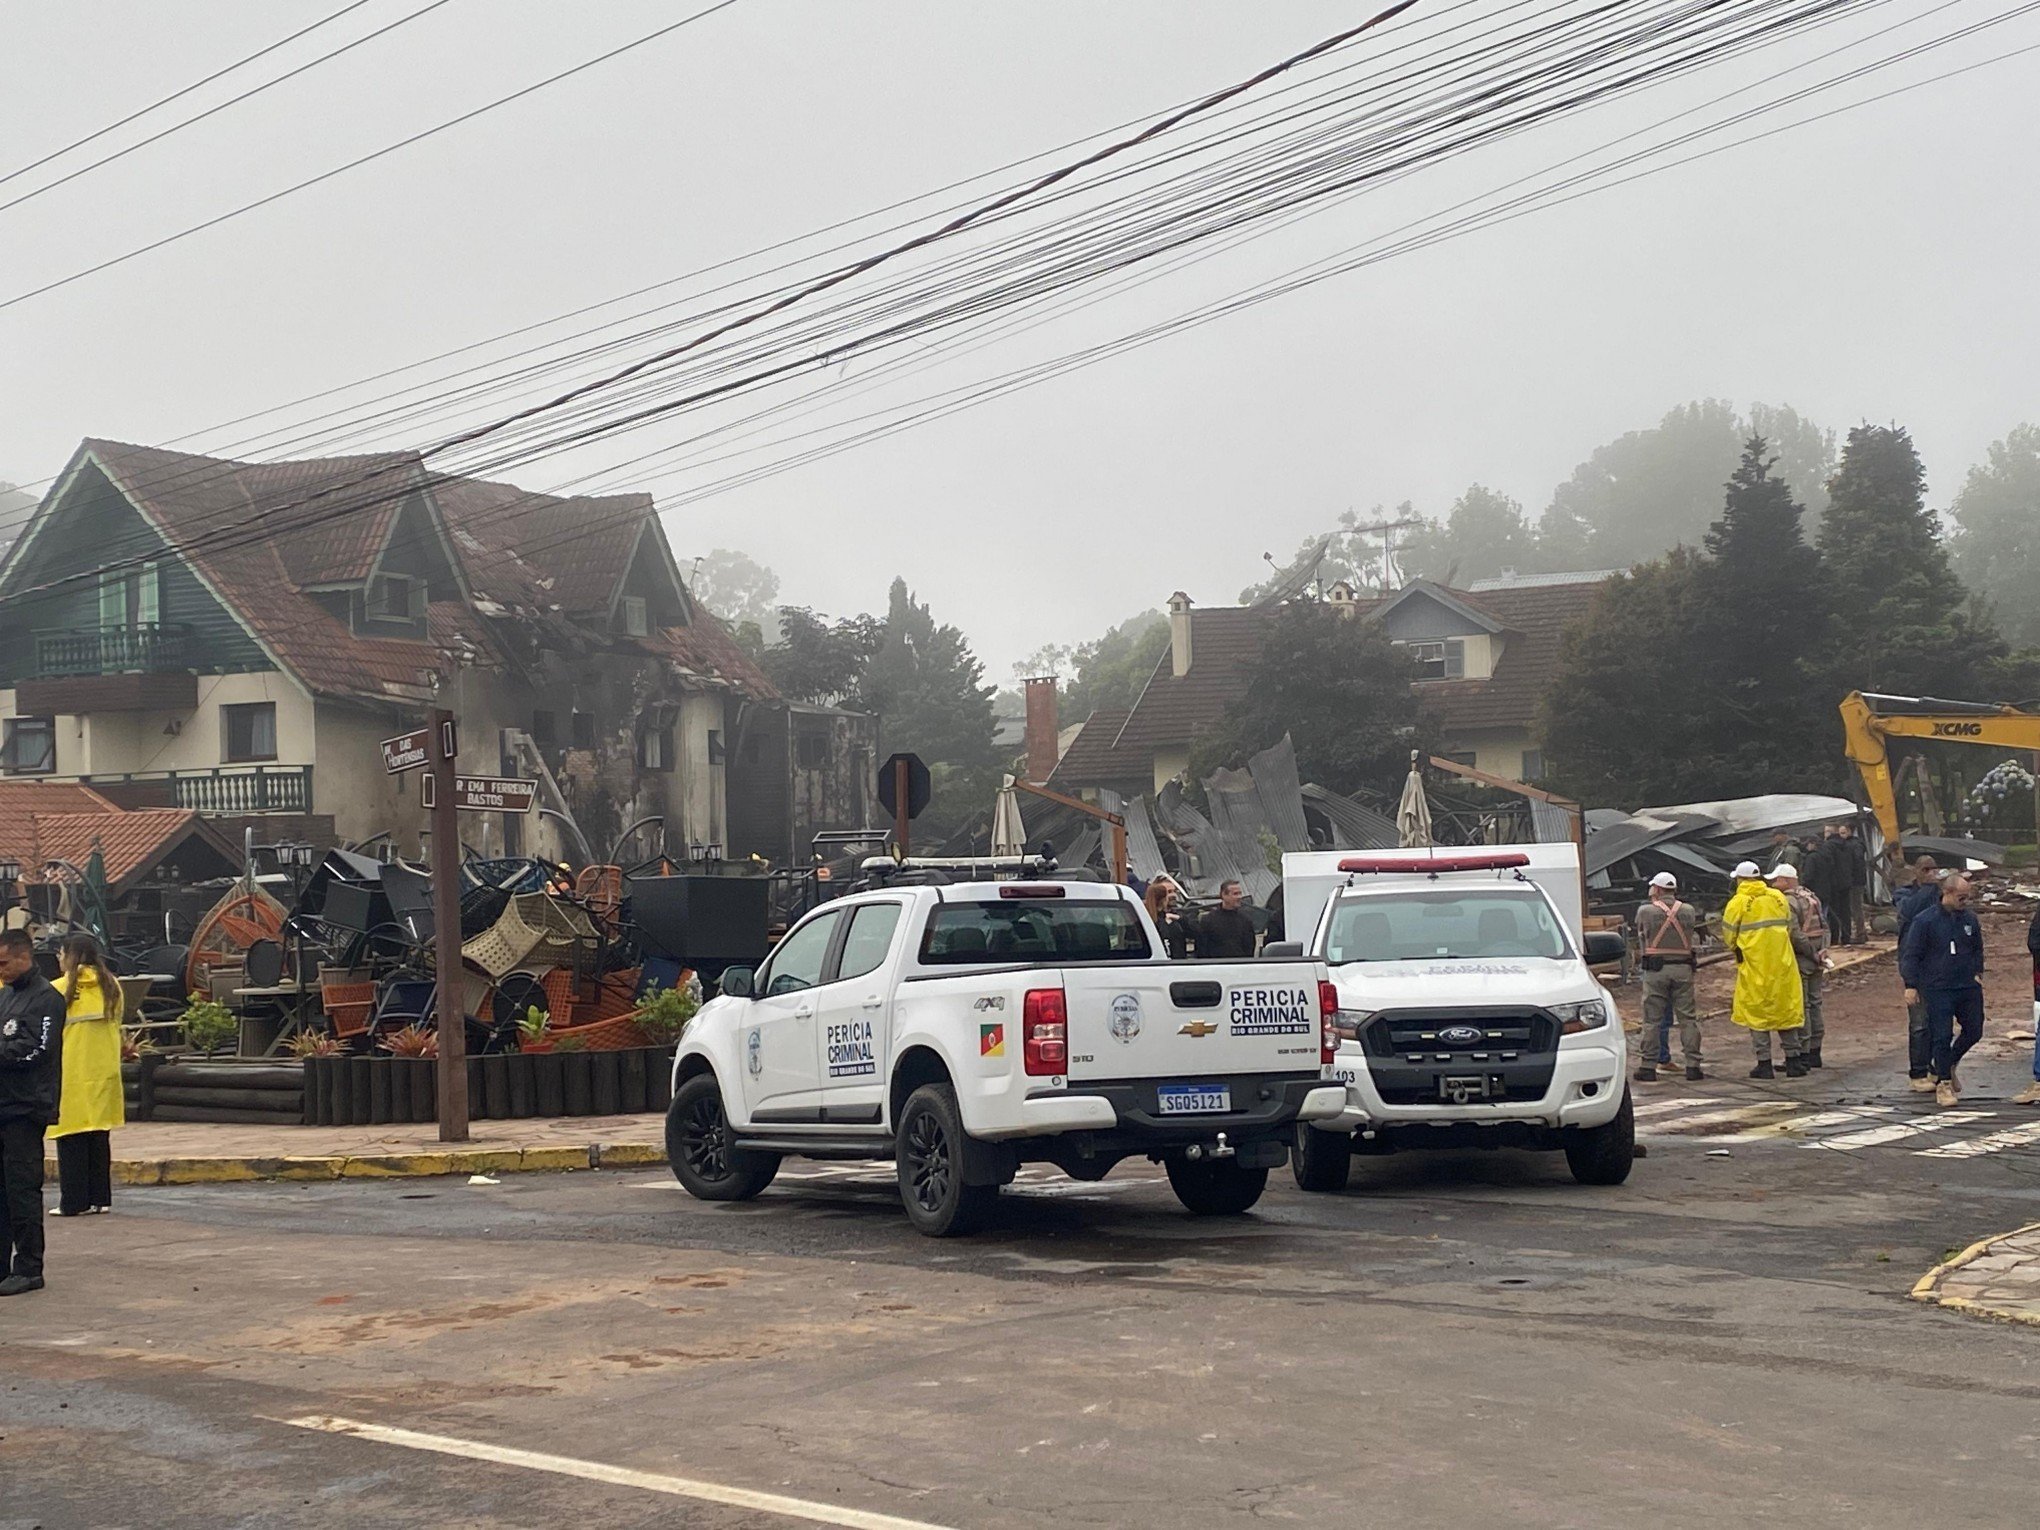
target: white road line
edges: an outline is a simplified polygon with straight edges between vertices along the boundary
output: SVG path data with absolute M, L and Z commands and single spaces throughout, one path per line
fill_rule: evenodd
M 1633 1113 L 1639 1119 L 1662 1114 L 1668 1114 L 1691 1109 L 1714 1103 L 1711 1099 L 1704 1097 L 1660 1100 L 1634 1106 Z
M 1798 1145 L 1806 1148 L 1848 1151 L 1891 1143 L 1989 1119 L 1992 1111 L 1951 1111 L 1939 1115 L 1914 1117 L 1910 1120 L 1868 1130 L 1811 1140 Z
M 1771 1123 L 1754 1130 L 1752 1134 L 1775 1135 L 1813 1131 L 1835 1126 L 1861 1126 L 1867 1124 L 1869 1118 L 1894 1114 L 1899 1107 L 1887 1105 L 1867 1105 L 1819 1112 L 1810 1116 Z
M 2034 1122 L 1981 1136 L 1918 1151 L 1917 1156 L 1956 1159 L 1983 1156 L 2040 1140 L 2040 1122 Z
M 1655 1133 L 1665 1135 L 1682 1134 L 1694 1128 L 1726 1122 L 1749 1122 L 1754 1124 L 1760 1118 L 1802 1108 L 1793 1101 L 1781 1101 L 1705 1112 L 1699 1115 L 1685 1116 L 1656 1128 Z
M 937 1524 L 680 1477 L 641 1471 L 600 1463 L 328 1416 L 305 1416 L 282 1421 L 290 1426 L 368 1440 L 413 1450 L 476 1460 L 757 1511 L 852 1530 L 948 1530 Z

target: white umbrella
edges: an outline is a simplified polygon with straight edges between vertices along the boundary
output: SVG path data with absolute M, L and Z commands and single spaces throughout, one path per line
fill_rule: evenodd
M 1427 847 L 1433 844 L 1430 812 L 1419 765 L 1419 753 L 1412 751 L 1411 768 L 1398 807 L 1396 818 L 1400 847 Z
M 1026 833 L 1018 804 L 1018 795 L 1014 787 L 1014 776 L 1004 775 L 1002 786 L 997 794 L 991 832 L 991 854 L 995 856 L 1017 856 L 1025 853 Z

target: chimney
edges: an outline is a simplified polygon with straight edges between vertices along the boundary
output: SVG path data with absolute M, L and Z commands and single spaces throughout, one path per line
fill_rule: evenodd
M 1057 678 L 1052 676 L 1029 678 L 1024 681 L 1025 699 L 1025 779 L 1034 784 L 1045 783 L 1057 764 L 1059 736 Z
M 1171 596 L 1167 604 L 1169 616 L 1172 674 L 1180 678 L 1189 672 L 1192 662 L 1192 643 L 1191 600 L 1186 593 L 1179 591 Z

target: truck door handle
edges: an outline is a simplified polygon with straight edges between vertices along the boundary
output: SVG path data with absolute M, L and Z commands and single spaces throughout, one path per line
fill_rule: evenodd
M 796 1017 L 805 1019 L 813 1017 L 814 1011 L 811 1005 L 804 1004 L 797 1007 L 794 1013 Z
M 876 1011 L 883 1007 L 884 1000 L 882 995 L 870 995 L 862 1003 L 862 1008 L 869 1011 Z

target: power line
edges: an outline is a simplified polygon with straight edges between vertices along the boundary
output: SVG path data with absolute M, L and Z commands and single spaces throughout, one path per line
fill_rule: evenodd
M 738 0 L 718 0 L 704 9 L 586 61 L 453 118 L 251 202 L 35 288 L 0 301 L 1 311 L 117 266 L 261 208 L 438 135 L 628 53 L 736 4 Z
M 370 2 L 370 0 L 352 0 L 349 4 L 319 20 L 181 89 L 16 169 L 0 176 L 0 185 L 8 182 L 125 126 L 335 21 Z
M 430 0 L 420 8 L 344 45 L 187 118 L 70 172 L 56 180 L 44 184 L 0 204 L 0 213 L 11 209 L 209 118 L 399 28 L 439 8 L 450 0 Z

